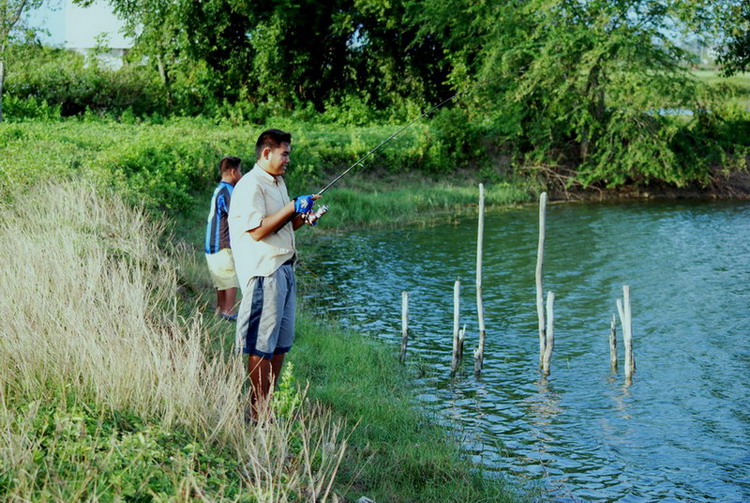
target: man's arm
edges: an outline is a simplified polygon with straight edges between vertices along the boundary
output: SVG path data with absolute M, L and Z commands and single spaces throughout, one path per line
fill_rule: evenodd
M 262 219 L 260 226 L 248 231 L 255 241 L 259 241 L 278 230 L 287 223 L 294 213 L 294 201 L 289 201 L 282 209 L 275 213 Z
M 280 229 L 291 220 L 293 225 L 294 230 L 299 229 L 305 222 L 300 213 L 295 216 L 295 202 L 293 200 L 288 203 L 279 211 L 262 219 L 260 226 L 248 231 L 255 241 L 259 241 Z M 323 196 L 316 194 L 312 195 L 312 200 L 316 200 Z

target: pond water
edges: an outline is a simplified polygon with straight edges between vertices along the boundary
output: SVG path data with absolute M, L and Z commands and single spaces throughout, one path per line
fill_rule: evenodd
M 417 376 L 421 402 L 454 426 L 468 454 L 483 465 L 488 473 L 502 473 L 518 480 L 541 481 L 550 499 L 562 501 L 750 501 L 750 204 L 734 202 L 643 202 L 608 204 L 557 204 L 548 206 L 544 288 L 555 292 L 555 345 L 550 376 L 543 380 L 538 371 L 538 342 L 534 276 L 538 229 L 538 209 L 532 206 L 487 214 L 485 227 L 484 300 L 487 335 L 485 367 L 480 379 L 473 377 L 473 361 L 467 360 L 455 378 L 449 376 L 453 325 L 453 282 L 462 278 L 462 323 L 467 325 L 467 356 L 476 348 L 478 329 L 475 292 L 476 217 L 438 226 L 320 236 L 306 256 L 302 273 L 317 276 L 316 305 L 336 315 L 345 326 L 388 341 L 397 353 L 400 342 L 401 291 L 410 291 L 410 331 L 408 362 Z M 631 287 L 636 372 L 631 386 L 624 384 L 621 331 L 618 319 L 620 372 L 610 372 L 608 339 L 610 322 L 625 283 Z M 326 218 L 335 218 L 335 207 Z

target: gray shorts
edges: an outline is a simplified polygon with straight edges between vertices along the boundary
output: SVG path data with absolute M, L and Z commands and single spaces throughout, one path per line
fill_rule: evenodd
M 285 263 L 271 275 L 267 277 L 255 277 L 251 278 L 243 296 L 238 313 L 235 350 L 239 353 L 256 355 L 268 359 L 274 355 L 288 352 L 291 348 L 294 338 L 296 299 L 296 285 L 293 266 Z

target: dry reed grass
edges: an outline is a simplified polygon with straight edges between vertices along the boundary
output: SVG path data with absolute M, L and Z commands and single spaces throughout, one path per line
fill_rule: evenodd
M 9 500 L 28 501 L 43 483 L 53 488 L 54 480 L 37 481 L 40 443 L 29 434 L 37 404 L 74 399 L 112 411 L 123 410 L 160 421 L 164 427 L 184 429 L 196 438 L 233 453 L 240 462 L 248 495 L 260 502 L 336 499 L 331 487 L 345 448 L 341 425 L 325 413 L 305 405 L 305 399 L 296 399 L 293 411 L 277 417 L 276 423 L 247 426 L 243 420 L 248 398 L 243 390 L 245 375 L 240 359 L 210 350 L 209 337 L 198 312 L 187 317 L 178 316 L 175 258 L 157 245 L 164 227 L 149 220 L 143 212 L 130 208 L 115 195 L 104 196 L 88 183 L 43 186 L 23 199 L 24 206 L 2 207 L 0 225 L 0 321 L 0 464 L 13 475 L 12 491 L 5 495 Z M 81 493 L 97 483 L 95 470 L 79 481 Z M 176 485 L 193 488 L 190 493 L 200 499 L 201 492 L 188 475 Z M 49 500 L 63 501 L 51 490 Z

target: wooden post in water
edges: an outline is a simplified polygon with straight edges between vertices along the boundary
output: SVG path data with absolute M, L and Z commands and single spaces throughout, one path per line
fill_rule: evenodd
M 611 322 L 609 339 L 610 353 L 610 362 L 612 371 L 616 372 L 618 364 L 617 361 L 617 352 L 616 329 L 616 316 L 613 312 Z
M 555 296 L 553 292 L 549 290 L 546 305 L 546 314 L 547 318 L 545 334 L 545 341 L 544 352 L 542 362 L 542 374 L 546 376 L 550 375 L 550 365 L 553 347 L 554 347 L 554 302 Z
M 625 363 L 624 361 L 626 378 L 631 379 L 636 367 L 634 358 L 632 336 L 633 336 L 632 325 L 632 315 L 630 293 L 630 289 L 629 285 L 623 285 L 623 293 L 624 313 L 627 320 L 627 324 L 623 331 L 623 337 L 625 353 Z
M 539 359 L 540 369 L 543 365 L 543 360 L 546 341 L 545 330 L 544 305 L 543 284 L 543 269 L 544 255 L 546 216 L 547 192 L 542 192 L 540 196 L 539 207 L 539 232 L 537 261 L 535 274 L 536 280 L 536 299 L 538 319 L 539 338 L 540 352 Z
M 454 286 L 454 313 L 453 336 L 453 352 L 451 368 L 451 373 L 455 373 L 460 365 L 460 328 L 459 324 L 460 320 L 460 279 L 456 279 Z
M 483 367 L 483 362 L 486 337 L 486 332 L 484 316 L 482 292 L 482 273 L 483 251 L 484 222 L 485 204 L 484 189 L 483 184 L 479 183 L 479 207 L 477 248 L 476 271 L 476 293 L 477 309 L 479 329 L 479 342 L 474 354 L 474 367 L 475 375 L 479 376 Z
M 466 330 L 466 325 L 465 325 L 459 330 L 458 339 L 458 355 L 459 363 L 462 361 L 463 357 L 464 346 Z
M 409 296 L 407 291 L 402 291 L 402 335 L 401 348 L 400 361 L 404 363 L 407 349 L 408 337 L 408 296 Z
M 633 354 L 632 339 L 632 316 L 630 300 L 630 289 L 629 285 L 623 285 L 623 299 L 617 299 L 617 305 L 623 329 L 624 357 L 625 376 L 628 383 L 632 382 L 632 375 L 635 370 L 635 362 Z

